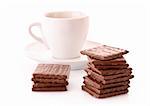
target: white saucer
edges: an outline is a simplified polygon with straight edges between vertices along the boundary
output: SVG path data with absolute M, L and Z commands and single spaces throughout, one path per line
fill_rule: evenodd
M 82 55 L 81 56 L 80 58 L 71 59 L 67 60 L 64 60 L 54 59 L 51 54 L 51 50 L 45 47 L 42 43 L 38 42 L 33 42 L 35 43 L 32 43 L 26 46 L 25 51 L 27 55 L 27 57 L 28 57 L 39 62 L 40 63 L 58 64 L 67 64 L 71 65 L 71 69 L 74 70 L 79 70 L 84 69 L 84 68 L 86 65 L 87 61 L 87 57 Z M 84 46 L 83 49 L 83 50 L 86 49 L 94 47 L 99 45 L 101 44 L 96 42 L 90 41 L 86 41 Z

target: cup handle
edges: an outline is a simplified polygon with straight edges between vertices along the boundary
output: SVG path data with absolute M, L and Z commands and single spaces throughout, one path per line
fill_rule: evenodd
M 33 33 L 32 28 L 34 27 L 38 27 L 41 31 L 41 23 L 35 22 L 37 23 L 32 23 L 29 27 L 29 29 L 28 29 L 31 36 L 36 40 L 42 43 L 44 43 L 42 39 L 43 38 L 38 37 Z

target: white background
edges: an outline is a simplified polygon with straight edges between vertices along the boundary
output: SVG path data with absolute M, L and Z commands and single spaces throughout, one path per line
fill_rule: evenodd
M 75 1 L 67 0 L 23 0 L 25 1 L 17 0 L 13 0 L 9 1 L 5 0 L 5 2 L 1 1 L 0 6 L 0 64 L 0 105 L 3 106 L 15 105 L 16 106 L 21 105 L 25 106 L 29 105 L 34 106 L 47 105 L 51 106 L 72 105 L 90 105 L 94 106 L 107 105 L 131 105 L 135 104 L 140 105 L 150 105 L 150 67 L 149 69 L 150 57 L 150 5 L 149 0 L 81 0 L 73 0 Z M 84 12 L 90 16 L 90 26 L 89 30 L 88 39 L 94 41 L 101 43 L 123 48 L 127 49 L 131 52 L 126 56 L 127 61 L 133 69 L 133 73 L 135 77 L 131 82 L 130 92 L 126 95 L 120 96 L 104 99 L 97 99 L 82 91 L 81 87 L 83 79 L 81 78 L 86 74 L 82 71 L 84 70 L 74 71 L 71 72 L 70 80 L 69 91 L 60 93 L 36 93 L 31 91 L 32 85 L 31 78 L 34 70 L 38 62 L 28 59 L 25 55 L 24 50 L 25 46 L 34 41 L 28 33 L 28 26 L 33 22 L 39 21 L 42 14 L 48 11 L 55 11 L 59 10 L 76 10 Z

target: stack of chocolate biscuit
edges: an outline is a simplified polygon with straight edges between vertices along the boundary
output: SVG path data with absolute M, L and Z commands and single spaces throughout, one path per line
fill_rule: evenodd
M 81 51 L 81 54 L 89 56 L 88 57 L 88 61 L 87 68 L 84 70 L 86 71 L 88 75 L 84 77 L 84 85 L 82 85 L 82 89 L 92 95 L 98 98 L 104 98 L 118 95 L 127 93 L 128 91 L 130 81 L 129 80 L 134 76 L 130 74 L 132 73 L 132 68 L 130 68 L 123 56 L 123 55 L 128 53 L 128 51 L 123 49 L 112 47 L 104 45 L 100 45 L 100 46 L 94 48 Z
M 39 64 L 36 69 L 34 73 L 33 72 L 33 76 L 32 80 L 34 83 L 32 89 L 32 91 L 65 91 L 67 90 L 68 80 L 69 75 L 70 71 L 70 66 L 68 65 L 52 64 Z

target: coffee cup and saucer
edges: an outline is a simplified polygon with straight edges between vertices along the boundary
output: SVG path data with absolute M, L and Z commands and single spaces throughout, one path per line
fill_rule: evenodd
M 41 22 L 33 23 L 29 26 L 29 32 L 30 34 L 37 42 L 32 43 L 26 46 L 25 50 L 28 57 L 39 62 L 39 63 L 56 64 L 67 64 L 71 65 L 72 70 L 80 70 L 85 68 L 87 62 L 87 58 L 86 57 L 81 55 L 80 52 L 81 50 L 91 48 L 99 45 L 99 43 L 86 40 L 88 31 L 89 23 L 89 17 L 85 14 L 81 12 L 73 11 L 60 11 L 56 12 L 49 12 L 45 14 L 44 15 Z M 38 27 L 42 34 L 41 37 L 36 36 L 32 30 L 33 27 Z

